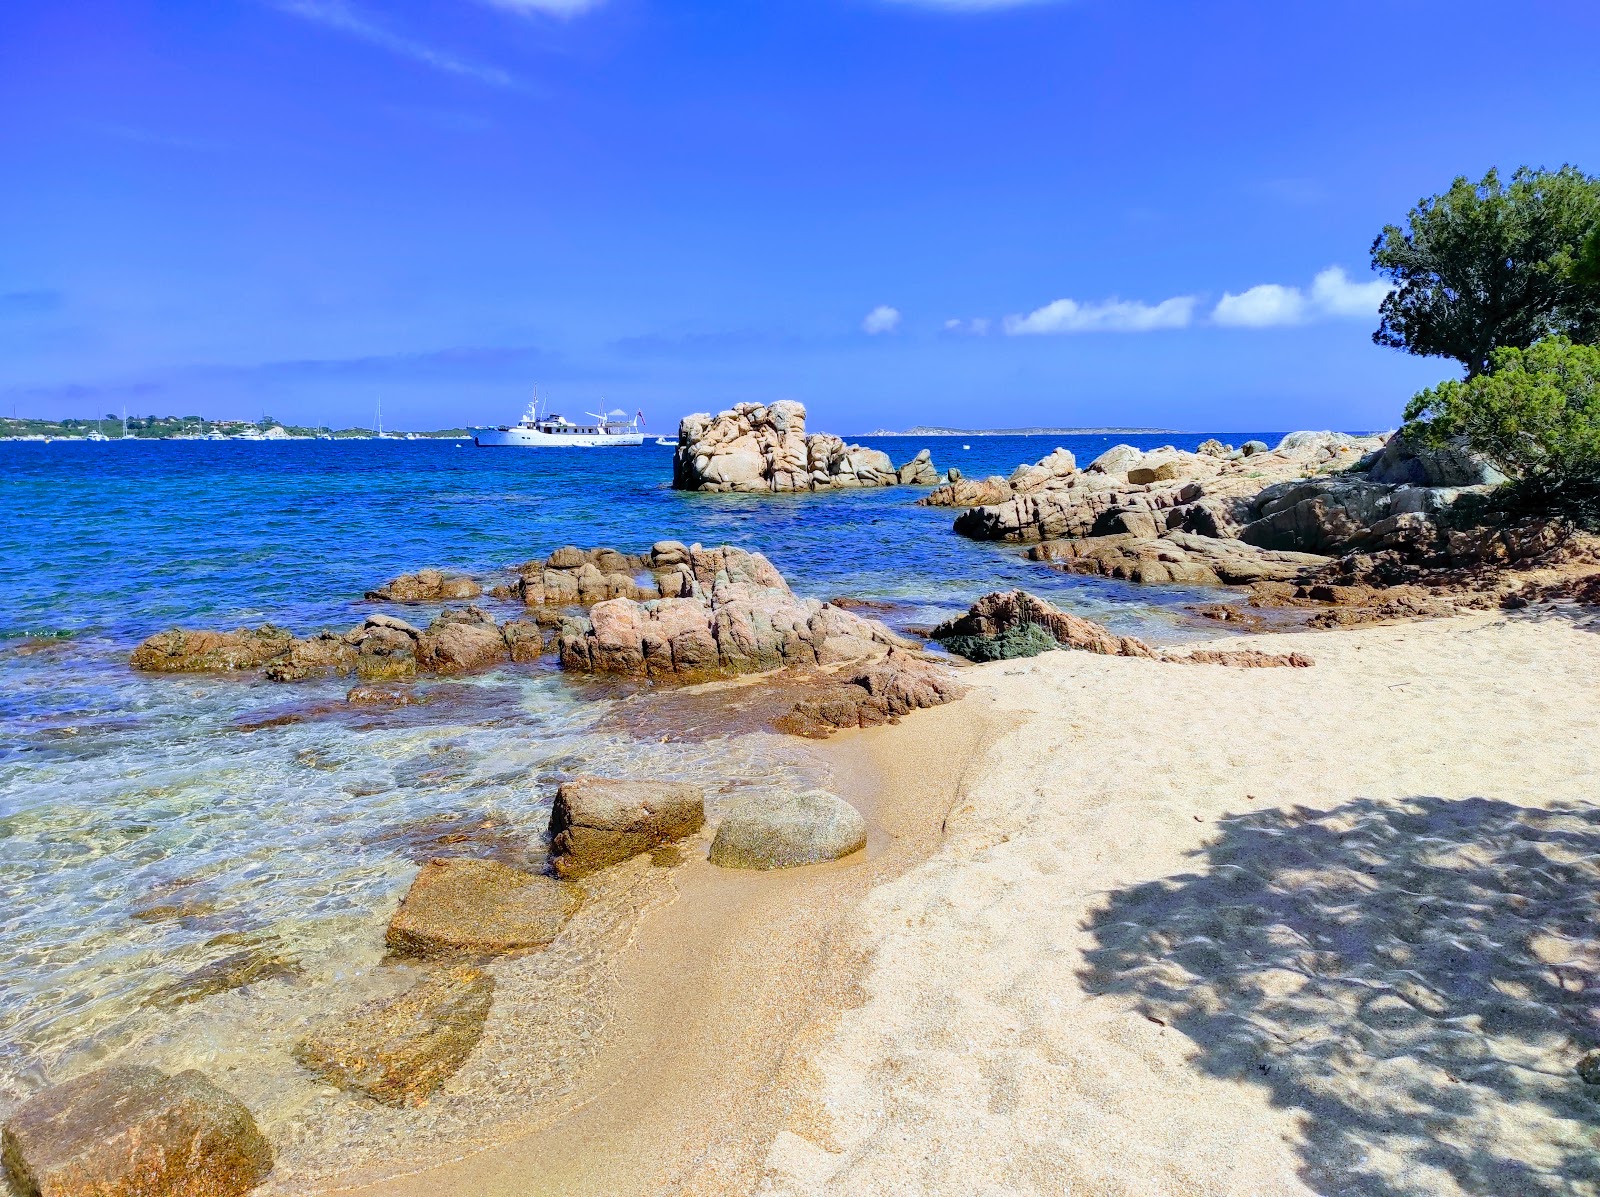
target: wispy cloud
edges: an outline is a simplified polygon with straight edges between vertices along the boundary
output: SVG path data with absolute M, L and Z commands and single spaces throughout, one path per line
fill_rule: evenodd
M 64 302 L 64 295 L 59 291 L 47 287 L 0 292 L 0 316 L 21 315 L 35 315 L 60 309 Z
M 907 6 L 958 12 L 979 12 L 1064 2 L 1062 0 L 888 0 L 891 2 Z
M 985 336 L 990 331 L 991 321 L 984 317 L 978 317 L 968 320 L 956 318 L 947 319 L 944 323 L 944 329 L 947 333 L 958 335 Z
M 861 330 L 869 335 L 876 335 L 894 332 L 901 324 L 901 314 L 896 308 L 886 305 L 879 305 L 871 310 L 862 321 Z
M 1099 332 L 1142 332 L 1186 327 L 1191 323 L 1197 300 L 1195 296 L 1178 296 L 1153 304 L 1115 299 L 1098 302 L 1081 303 L 1071 299 L 1059 299 L 1026 315 L 1012 315 L 1005 318 L 1003 326 L 1007 335 L 1048 335 Z
M 280 11 L 346 34 L 397 55 L 444 73 L 472 79 L 492 86 L 509 89 L 519 87 L 519 80 L 499 68 L 469 61 L 392 31 L 341 0 L 276 0 L 275 5 Z
M 1222 326 L 1256 328 L 1297 325 L 1321 318 L 1368 318 L 1374 315 L 1391 286 L 1380 280 L 1362 283 L 1352 280 L 1342 267 L 1332 266 L 1317 274 L 1308 290 L 1280 284 L 1260 284 L 1238 294 L 1225 293 L 1211 314 L 1212 322 Z
M 481 0 L 491 6 L 523 15 L 542 14 L 567 17 L 577 15 L 599 6 L 604 0 Z

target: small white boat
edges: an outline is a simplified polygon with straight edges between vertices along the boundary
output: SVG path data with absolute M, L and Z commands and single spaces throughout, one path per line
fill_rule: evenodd
M 676 447 L 678 443 L 676 440 L 658 436 L 655 440 L 655 444 L 659 446 Z
M 589 421 L 580 424 L 548 411 L 542 417 L 538 414 L 539 400 L 535 398 L 518 424 L 475 430 L 474 443 L 480 447 L 568 447 L 583 448 L 641 446 L 646 438 L 639 428 L 643 418 L 642 411 L 630 420 L 624 420 L 626 413 L 620 410 L 600 413 L 586 413 Z

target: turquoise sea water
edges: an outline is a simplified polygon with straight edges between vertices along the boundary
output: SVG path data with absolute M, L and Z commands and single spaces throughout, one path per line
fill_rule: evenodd
M 173 625 L 225 628 L 271 620 L 301 633 L 352 626 L 373 609 L 360 595 L 393 575 L 432 565 L 488 575 L 567 543 L 635 550 L 663 538 L 744 545 L 767 553 L 801 594 L 900 600 L 891 622 L 932 623 L 991 589 L 1021 585 L 1129 632 L 1172 641 L 1196 634 L 1179 610 L 1201 592 L 1145 589 L 1063 575 L 1023 560 L 1014 548 L 968 542 L 949 532 L 953 511 L 916 508 L 911 488 L 779 497 L 692 495 L 670 491 L 670 449 L 482 450 L 452 441 L 0 444 L 0 935 L 9 961 L 0 978 L 0 1110 L 52 1079 L 171 1031 L 175 1016 L 147 1005 L 162 986 L 253 943 L 330 974 L 374 957 L 385 917 L 413 869 L 391 834 L 428 817 L 492 817 L 513 833 L 539 838 L 555 779 L 576 770 L 644 770 L 702 780 L 714 795 L 793 784 L 808 769 L 805 753 L 772 737 L 736 737 L 711 754 L 695 744 L 640 742 L 597 725 L 615 701 L 578 688 L 544 662 L 439 684 L 441 701 L 386 716 L 353 714 L 338 703 L 349 683 L 333 679 L 286 686 L 236 677 L 136 675 L 126 655 L 145 636 Z M 925 445 L 970 476 L 1008 472 L 1064 443 L 1084 463 L 1120 438 L 991 438 L 867 439 L 900 463 Z M 1204 435 L 1124 439 L 1192 448 Z M 390 608 L 417 623 L 431 611 Z

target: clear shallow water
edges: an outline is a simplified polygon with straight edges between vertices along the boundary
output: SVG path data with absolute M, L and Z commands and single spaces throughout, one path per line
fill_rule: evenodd
M 931 623 L 996 587 L 1021 585 L 1126 631 L 1170 640 L 1193 634 L 1178 613 L 1199 591 L 1142 589 L 1060 574 L 1024 561 L 1014 549 L 970 543 L 949 532 L 953 511 L 915 508 L 910 489 L 773 497 L 689 495 L 671 491 L 669 448 L 555 451 L 482 450 L 449 442 L 0 444 L 0 932 L 9 962 L 0 979 L 0 1106 L 84 1062 L 171 1028 L 145 1004 L 157 988 L 252 942 L 334 973 L 376 958 L 384 915 L 408 882 L 412 866 L 386 836 L 422 818 L 488 814 L 513 833 L 539 838 L 556 778 L 577 770 L 631 770 L 699 779 L 715 794 L 789 786 L 809 776 L 804 747 L 750 736 L 717 747 L 635 741 L 595 728 L 612 703 L 579 691 L 548 667 L 513 667 L 443 686 L 439 703 L 380 718 L 333 713 L 348 683 L 330 679 L 287 686 L 238 678 L 134 675 L 125 659 L 139 639 L 169 626 L 231 627 L 271 620 L 300 632 L 349 627 L 375 608 L 359 595 L 395 574 L 433 565 L 487 574 L 569 543 L 639 549 L 662 537 L 761 548 L 802 594 L 903 600 L 902 621 Z M 1002 475 L 1064 443 L 1085 463 L 1119 438 L 985 438 L 867 439 L 900 463 L 928 444 L 939 467 Z M 1203 435 L 1125 439 L 1193 448 Z M 179 908 L 176 914 L 134 917 L 149 905 Z M 393 609 L 423 623 L 431 611 Z

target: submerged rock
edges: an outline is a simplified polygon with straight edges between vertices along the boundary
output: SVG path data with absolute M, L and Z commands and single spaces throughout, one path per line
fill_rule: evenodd
M 226 992 L 268 980 L 289 980 L 301 976 L 302 970 L 297 962 L 285 956 L 273 944 L 260 944 L 240 949 L 187 974 L 178 980 L 155 990 L 148 999 L 152 1006 L 175 1006 L 190 1003 L 218 993 Z
M 719 824 L 710 851 L 710 862 L 720 867 L 771 870 L 835 860 L 863 849 L 866 842 L 866 822 L 856 809 L 825 791 L 806 791 L 772 803 L 752 799 L 724 815 Z
M 698 787 L 682 783 L 618 780 L 582 775 L 559 786 L 549 822 L 552 867 L 563 878 L 575 878 L 646 852 L 698 831 L 704 822 L 704 795 Z
M 55 1197 L 233 1197 L 259 1185 L 273 1168 L 273 1153 L 247 1108 L 196 1070 L 170 1075 L 151 1067 L 118 1065 L 106 1067 L 36 1094 L 3 1124 L 3 1161 L 12 1184 L 19 1193 Z
M 366 600 L 402 603 L 431 603 L 479 597 L 483 592 L 482 586 L 472 578 L 454 574 L 447 574 L 437 569 L 427 568 L 412 574 L 402 575 L 365 594 Z
M 580 899 L 572 887 L 492 860 L 459 858 L 432 860 L 424 864 L 388 926 L 385 942 L 392 951 L 404 956 L 429 957 L 470 954 L 498 954 L 526 948 L 543 948 L 555 939 L 568 918 L 577 910 Z
M 462 965 L 438 970 L 401 995 L 372 1002 L 318 1028 L 295 1047 L 294 1057 L 303 1066 L 335 1084 L 391 1106 L 420 1105 L 459 1069 L 478 1043 L 492 1005 L 494 979 L 477 967 Z
M 746 402 L 713 416 L 704 413 L 687 416 L 680 422 L 679 443 L 674 458 L 673 488 L 700 491 L 767 493 L 897 485 L 905 478 L 926 485 L 938 479 L 927 450 L 898 471 L 884 452 L 852 444 L 827 433 L 805 434 L 805 406 L 793 401 L 781 401 L 766 406 Z

